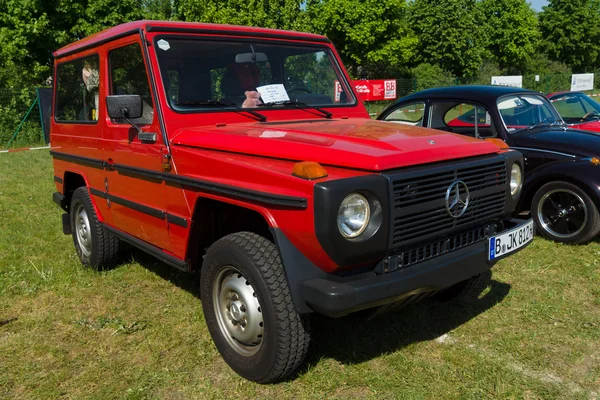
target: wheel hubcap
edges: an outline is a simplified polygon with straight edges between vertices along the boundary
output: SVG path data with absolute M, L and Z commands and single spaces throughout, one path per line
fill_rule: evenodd
M 576 193 L 567 189 L 556 189 L 546 193 L 539 202 L 537 213 L 543 229 L 553 235 L 559 238 L 570 238 L 580 233 L 584 228 L 587 222 L 587 208 L 582 198 Z
M 74 212 L 75 229 L 77 241 L 80 249 L 84 256 L 88 256 L 91 254 L 92 246 L 91 232 L 89 220 L 88 216 L 82 204 L 78 204 Z
M 213 303 L 218 324 L 221 333 L 226 339 L 229 344 L 238 354 L 249 357 L 257 353 L 262 345 L 264 330 L 264 322 L 261 307 L 256 292 L 248 280 L 234 267 L 228 266 L 222 268 L 217 275 L 213 284 Z

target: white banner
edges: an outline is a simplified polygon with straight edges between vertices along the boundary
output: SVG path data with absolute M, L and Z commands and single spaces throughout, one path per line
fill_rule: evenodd
M 584 74 L 573 74 L 571 82 L 571 91 L 579 91 L 590 90 L 594 89 L 594 73 L 586 73 Z
M 491 84 L 493 85 L 510 86 L 515 87 L 522 88 L 522 76 L 492 76 L 491 80 Z

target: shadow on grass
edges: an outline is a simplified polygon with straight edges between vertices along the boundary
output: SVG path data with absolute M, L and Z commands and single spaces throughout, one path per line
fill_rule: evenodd
M 332 358 L 346 365 L 359 363 L 370 360 L 384 354 L 394 352 L 414 343 L 431 340 L 449 332 L 495 306 L 504 299 L 510 290 L 510 285 L 492 279 L 489 271 L 484 285 L 474 288 L 465 299 L 456 299 L 451 301 L 441 302 L 429 299 L 410 305 L 396 312 L 392 312 L 369 319 L 360 313 L 337 319 L 333 319 L 320 315 L 312 315 L 312 335 L 311 346 L 305 362 L 301 368 L 287 380 L 292 380 L 301 375 L 325 358 Z M 177 270 L 136 249 L 131 249 L 131 256 L 144 267 L 199 298 L 199 276 Z

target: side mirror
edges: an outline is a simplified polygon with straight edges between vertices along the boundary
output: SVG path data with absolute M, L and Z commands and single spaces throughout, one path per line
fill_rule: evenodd
M 115 119 L 133 119 L 142 117 L 143 113 L 143 105 L 141 97 L 138 95 L 111 95 L 106 97 L 107 112 L 110 118 Z

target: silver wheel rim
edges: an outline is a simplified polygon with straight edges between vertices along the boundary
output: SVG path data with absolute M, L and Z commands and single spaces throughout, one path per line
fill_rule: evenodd
M 74 213 L 75 231 L 78 244 L 81 251 L 83 255 L 89 257 L 91 253 L 92 249 L 92 242 L 90 225 L 88 216 L 82 204 L 77 204 Z
M 222 335 L 233 349 L 240 355 L 248 357 L 255 355 L 262 345 L 264 332 L 264 322 L 261 307 L 256 292 L 248 280 L 235 268 L 231 266 L 225 266 L 218 273 L 213 283 L 212 299 L 217 322 Z
M 543 229 L 554 236 L 560 238 L 570 238 L 575 236 L 581 232 L 585 227 L 587 223 L 588 214 L 586 205 L 582 198 L 576 193 L 568 189 L 554 189 L 544 194 L 538 205 L 537 214 Z

